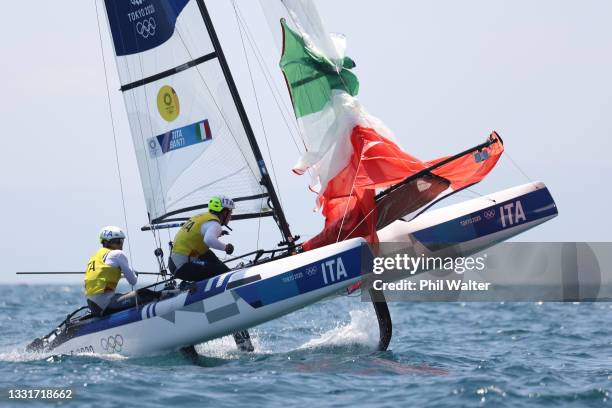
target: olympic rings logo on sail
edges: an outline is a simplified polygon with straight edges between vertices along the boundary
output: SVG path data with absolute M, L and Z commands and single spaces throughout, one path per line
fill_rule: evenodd
M 124 343 L 123 337 L 119 334 L 112 336 L 112 335 L 107 338 L 103 338 L 99 341 L 103 350 L 113 353 L 114 352 L 120 352 Z
M 130 0 L 130 3 L 134 6 L 141 6 L 143 4 L 144 0 Z
M 484 212 L 484 217 L 487 219 L 492 219 L 495 215 L 495 210 L 493 209 L 491 209 Z
M 150 18 L 140 21 L 136 25 L 136 29 L 137 33 L 141 35 L 143 38 L 147 38 L 151 36 L 151 37 L 155 35 L 156 26 L 156 22 L 154 18 L 150 16 Z

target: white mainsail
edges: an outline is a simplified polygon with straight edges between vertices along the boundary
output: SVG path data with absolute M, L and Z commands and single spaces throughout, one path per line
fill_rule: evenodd
M 200 206 L 213 195 L 223 193 L 237 200 L 236 215 L 259 214 L 267 210 L 267 191 L 260 183 L 263 165 L 257 162 L 226 81 L 196 0 L 105 0 L 105 6 L 113 40 L 117 64 L 150 221 L 159 221 L 187 209 Z

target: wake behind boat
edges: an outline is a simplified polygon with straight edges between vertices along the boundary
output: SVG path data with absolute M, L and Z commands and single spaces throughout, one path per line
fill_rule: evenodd
M 359 83 L 351 70 L 356 64 L 344 55 L 345 41 L 324 31 L 314 5 L 309 0 L 279 0 L 272 9 L 262 2 L 265 13 L 280 6 L 285 13 L 280 25 L 283 41 L 281 65 L 306 150 L 293 171 L 314 173 L 319 203 L 327 220 L 323 232 L 303 243 L 291 232 L 204 0 L 105 0 L 105 5 L 150 222 L 145 228 L 157 236 L 161 230 L 179 227 L 198 211 L 206 209 L 206 199 L 223 190 L 236 202 L 235 220 L 272 217 L 283 237 L 278 249 L 259 251 L 230 271 L 179 289 L 174 284 L 160 291 L 160 299 L 97 318 L 84 307 L 69 315 L 56 330 L 28 345 L 29 350 L 72 354 L 84 352 L 141 355 L 175 350 L 241 331 L 284 315 L 338 293 L 368 277 L 367 261 L 372 255 L 366 242 L 399 242 L 429 255 L 452 248 L 454 256 L 467 256 L 516 235 L 558 215 L 554 200 L 543 183 L 531 183 L 445 208 L 424 212 L 433 204 L 482 180 L 492 169 L 503 152 L 503 141 L 495 131 L 482 143 L 455 155 L 424 162 L 402 151 L 378 120 L 368 114 L 355 98 Z M 385 302 L 374 302 L 380 329 L 379 349 L 386 349 L 391 339 L 391 319 Z M 165 261 L 161 248 L 156 249 L 161 274 L 165 274 Z M 235 335 L 238 346 L 245 339 Z

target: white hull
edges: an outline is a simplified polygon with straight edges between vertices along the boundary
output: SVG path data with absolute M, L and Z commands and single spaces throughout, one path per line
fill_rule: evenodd
M 398 220 L 377 232 L 381 243 L 393 242 L 399 244 L 392 247 L 423 254 L 427 256 L 445 254 L 457 256 L 466 256 L 476 253 L 543 223 L 558 215 L 556 206 L 545 185 L 541 181 L 518 186 L 460 203 L 426 212 L 410 222 Z
M 134 317 L 135 309 L 116 313 L 98 320 L 99 331 L 89 323 L 82 330 L 96 330 L 91 333 L 76 336 L 58 345 L 52 351 L 67 354 L 83 352 L 103 353 L 117 353 L 128 356 L 150 354 L 173 350 L 230 334 L 240 330 L 260 324 L 309 305 L 335 293 L 361 279 L 359 254 L 364 240 L 357 238 L 272 262 L 228 273 L 198 283 L 198 291 L 191 295 L 185 292 L 173 298 L 146 305 Z M 233 283 L 258 278 L 255 282 L 235 287 Z M 113 325 L 113 320 L 126 323 L 118 325 Z
M 82 352 L 105 353 L 116 353 L 129 356 L 159 353 L 203 342 L 263 323 L 314 303 L 351 285 L 363 278 L 361 271 L 361 255 L 363 239 L 358 238 L 240 270 L 230 272 L 199 283 L 194 294 L 182 293 L 176 297 L 121 312 L 73 327 L 56 340 L 49 348 L 56 352 L 69 354 Z M 397 221 L 379 231 L 380 242 L 400 242 L 405 249 L 427 254 L 444 252 L 459 256 L 465 256 L 491 246 L 544 222 L 557 215 L 556 206 L 543 183 L 534 183 L 508 189 L 491 195 L 428 212 L 409 222 Z

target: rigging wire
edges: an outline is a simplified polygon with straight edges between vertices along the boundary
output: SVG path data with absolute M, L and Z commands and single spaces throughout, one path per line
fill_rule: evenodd
M 172 240 L 171 233 L 170 235 L 170 231 L 171 230 L 167 229 L 168 241 L 169 246 L 171 246 Z
M 300 31 L 303 39 L 306 33 L 302 32 L 300 24 L 296 20 L 294 15 L 288 8 L 284 3 L 283 5 L 288 15 L 294 26 Z M 337 72 L 336 72 L 344 86 L 345 89 L 349 89 L 341 75 Z M 320 84 L 321 93 L 328 92 L 328 89 L 324 86 Z M 306 97 L 309 101 L 311 105 L 315 105 L 311 99 L 310 96 L 306 95 Z M 314 178 L 311 172 L 310 166 L 307 170 L 311 176 L 311 179 L 315 179 Z M 320 190 L 321 192 L 317 193 L 317 198 L 322 192 L 324 190 Z M 317 181 L 321 182 L 320 180 L 317 174 Z M 312 25 L 312 21 L 307 21 Z M 331 93 L 330 96 L 331 98 Z
M 154 160 L 154 164 L 157 172 L 159 185 L 161 190 L 161 196 L 164 212 L 167 212 L 167 206 L 165 193 L 166 191 L 163 184 L 158 160 Z M 156 248 L 162 249 L 161 233 L 152 228 L 151 230 Z M 147 90 L 146 84 L 143 88 L 145 105 L 146 105 L 147 109 L 148 118 L 152 118 Z M 163 256 L 156 256 L 156 258 L 160 271 L 165 270 L 165 265 Z M 142 59 L 142 54 L 139 54 L 139 63 L 141 78 L 144 78 L 144 73 Z M 152 121 L 148 120 L 150 135 L 155 135 L 154 131 Z M 168 236 L 170 236 L 169 230 L 167 230 Z
M 110 90 L 108 82 L 108 76 L 104 59 L 104 55 L 102 43 L 102 39 L 99 14 L 95 0 L 94 1 L 94 5 L 96 8 L 96 15 L 98 22 L 98 27 L 103 61 L 105 72 L 107 91 L 107 96 L 109 104 L 109 109 L 111 117 L 111 124 L 113 128 L 113 135 L 115 146 L 115 152 L 117 164 L 117 169 L 119 174 L 124 217 L 126 224 L 126 229 L 129 237 L 129 231 L 128 227 L 127 214 L 125 206 L 125 196 L 122 182 L 121 171 L 119 161 L 116 133 L 114 122 L 112 115 L 112 107 L 110 103 Z M 224 120 L 230 133 L 237 143 L 236 139 L 222 111 L 214 98 L 211 98 L 217 107 L 217 108 Z M 265 137 L 269 156 L 270 154 L 270 148 L 267 136 L 265 133 L 259 100 L 257 100 L 257 105 Z M 154 229 L 151 229 L 154 241 L 155 244 L 161 247 L 161 238 L 158 231 Z M 143 124 L 140 117 L 138 117 L 138 123 L 141 131 L 140 134 L 140 140 L 144 145 L 144 131 L 143 127 L 147 124 Z M 196 67 L 197 71 L 209 94 L 212 96 L 212 93 L 202 75 L 198 67 Z M 151 186 L 153 183 L 153 177 L 151 173 L 150 162 L 147 166 L 148 180 Z M 299 152 L 299 148 L 295 142 L 290 126 L 283 115 L 283 119 L 292 137 L 292 140 Z M 246 56 L 246 47 L 242 30 L 240 31 L 243 48 Z M 139 55 L 139 65 L 141 72 L 141 76 L 143 73 L 143 68 L 142 57 Z M 272 164 L 272 168 L 275 174 L 275 179 L 277 190 L 278 188 L 278 181 L 276 178 L 276 173 L 273 162 Z M 254 87 L 253 74 L 249 65 L 249 72 L 251 76 L 251 80 Z M 181 36 L 181 40 L 187 52 L 190 54 L 189 50 Z M 131 77 L 129 64 L 126 66 L 128 77 Z M 158 176 L 158 180 L 163 191 L 162 179 Z M 240 29 L 239 17 L 235 7 L 237 21 Z M 130 259 L 132 260 L 132 254 L 130 242 L 129 240 L 127 245 L 130 245 Z M 136 96 L 132 94 L 133 103 L 136 104 Z M 145 101 L 148 101 L 147 91 L 145 88 Z M 151 132 L 153 131 L 151 121 L 149 125 Z M 170 231 L 167 231 L 169 240 L 171 239 L 170 235 Z M 150 108 L 147 103 L 147 108 L 150 115 Z M 165 197 L 162 198 L 165 208 Z M 250 169 L 252 173 L 254 173 L 250 166 L 246 166 Z M 247 64 L 249 64 L 248 57 L 247 55 Z M 159 168 L 157 168 L 157 172 L 159 173 Z M 258 231 L 258 240 L 259 238 L 259 229 Z M 242 154 L 245 155 L 240 148 Z M 280 106 L 277 101 L 277 105 Z
M 516 169 L 531 183 L 534 184 L 534 182 L 522 169 L 514 160 L 511 156 L 507 151 L 504 151 L 505 154 Z
M 254 36 L 237 2 L 233 0 L 233 4 L 239 27 L 243 28 L 245 36 L 259 68 L 262 73 L 268 88 L 285 126 L 290 136 L 298 155 L 303 155 L 303 152 L 308 150 L 305 144 L 303 136 L 295 118 L 293 108 L 289 108 L 286 103 L 282 93 L 279 89 L 272 74 L 265 63 L 265 59 L 261 50 L 258 46 Z M 265 134 L 268 151 L 272 165 L 274 166 L 269 147 L 267 137 Z M 246 47 L 242 37 L 243 49 L 248 64 L 248 57 L 246 51 Z M 258 246 L 260 236 L 261 220 L 258 225 Z M 255 94 L 256 94 L 251 71 L 249 66 L 249 71 L 251 75 L 251 79 Z M 309 167 L 307 170 L 312 180 L 313 176 L 312 171 Z M 263 129 L 263 122 L 258 100 L 258 106 Z M 301 149 L 297 139 L 301 141 L 304 149 Z M 275 179 L 278 189 L 278 182 L 276 179 L 276 172 L 274 168 L 275 175 Z
M 349 200 L 347 200 L 347 204 L 345 207 L 345 211 L 343 215 L 342 220 L 336 242 L 340 240 L 341 231 L 346 217 L 348 208 L 350 203 L 350 197 L 352 196 L 354 189 L 355 180 L 354 179 L 351 187 L 351 191 L 349 195 Z M 368 214 L 363 217 L 357 225 L 347 236 L 347 237 L 351 235 L 371 214 L 378 206 L 377 204 Z M 378 123 L 370 120 L 371 117 L 369 115 L 365 115 L 364 119 L 365 119 L 369 126 L 374 128 Z M 345 90 L 349 89 L 347 84 L 340 72 L 337 72 L 336 74 L 343 85 Z M 514 161 L 509 154 L 508 156 L 511 161 L 515 166 L 527 179 L 531 181 L 527 175 L 522 170 Z M 295 27 L 300 28 L 300 26 L 291 13 L 288 13 Z M 479 193 L 472 190 L 466 189 L 476 195 L 484 198 L 488 198 Z M 362 157 L 360 157 L 360 161 L 356 171 L 358 172 L 361 162 Z M 308 20 L 308 23 L 312 24 L 312 21 Z M 396 155 L 396 159 L 400 157 Z
M 362 156 L 360 156 L 354 179 L 353 180 L 349 197 L 346 203 L 336 242 L 340 241 L 340 237 L 342 230 L 348 211 L 350 203 L 350 199 L 353 193 L 358 172 L 361 165 Z M 335 73 L 343 85 L 344 91 L 348 93 L 348 85 L 341 74 L 343 68 L 341 67 Z M 300 24 L 296 20 L 292 13 L 288 12 L 289 17 L 296 28 L 301 31 L 300 28 Z M 369 215 L 372 211 L 370 213 L 364 217 L 364 218 L 347 236 L 347 237 L 354 232 Z M 313 21 L 309 20 L 308 21 L 309 24 L 313 25 Z M 367 123 L 372 127 L 373 127 L 373 124 Z M 305 33 L 301 33 L 303 37 Z M 365 118 L 368 118 L 367 114 Z
M 262 221 L 261 217 L 258 217 L 257 229 L 257 233 L 256 248 L 260 249 L 261 227 Z M 275 177 L 275 181 L 278 189 L 278 182 L 276 179 L 276 171 L 275 171 L 270 152 L 269 146 L 267 143 L 267 137 L 266 142 L 267 146 L 268 154 L 273 167 Z M 239 13 L 236 2 L 232 1 L 234 9 L 237 19 L 239 19 Z M 281 112 L 281 116 L 282 116 L 285 123 L 288 128 L 293 140 L 293 135 L 285 119 L 283 112 Z M 260 199 L 260 213 L 263 209 L 264 205 L 266 201 L 264 199 Z M 246 50 L 244 45 L 244 41 L 242 41 L 244 53 L 248 63 L 248 58 L 246 55 Z M 260 119 L 262 122 L 262 129 L 263 127 L 263 120 L 260 113 Z M 242 38 L 242 32 L 240 29 L 240 25 L 238 22 L 239 29 L 241 33 L 241 40 Z M 256 59 L 259 64 L 259 60 L 256 55 Z M 280 196 L 280 190 L 279 193 L 279 199 L 283 199 Z M 275 95 L 273 93 L 273 97 L 276 99 Z M 258 110 L 260 110 L 258 101 Z M 264 76 L 268 82 L 268 78 Z M 254 84 L 252 84 L 254 89 L 255 89 Z M 249 38 L 249 43 L 251 43 L 250 40 Z M 252 74 L 251 79 L 252 81 Z M 249 70 L 250 73 L 250 67 Z
M 133 138 L 134 144 L 136 144 L 136 140 L 141 141 L 141 148 L 144 152 L 146 148 L 144 137 L 143 127 L 140 119 L 140 115 L 135 115 L 138 124 L 138 128 L 140 131 L 139 137 Z M 150 164 L 148 158 L 146 161 L 146 181 L 148 181 L 150 191 L 154 191 L 153 186 L 153 178 L 151 174 Z M 129 82 L 132 82 L 132 76 L 128 62 L 126 66 Z M 130 91 L 132 102 L 136 107 L 136 97 L 134 93 Z M 155 246 L 156 244 L 155 233 L 153 230 L 153 236 Z M 144 186 L 144 179 L 143 181 L 143 188 Z M 127 106 L 127 100 L 126 103 Z
M 340 237 L 345 219 L 348 212 L 348 208 L 350 204 L 350 199 L 352 196 L 354 189 L 357 177 L 357 173 L 361 164 L 362 155 L 358 163 L 357 170 L 353 179 L 351 189 L 346 204 L 345 209 L 340 226 L 336 242 L 340 242 Z M 348 234 L 345 238 L 350 236 L 361 224 L 370 214 L 374 210 L 371 210 L 357 226 Z
M 247 164 L 246 168 L 247 167 L 256 181 L 258 178 L 256 174 L 248 163 L 250 162 L 240 146 L 240 145 L 233 131 L 225 114 L 217 102 L 202 73 L 197 65 L 193 67 L 196 71 L 201 81 L 209 95 L 211 100 L 214 104 L 221 117 L 227 128 L 230 135 L 234 141 L 244 160 Z M 181 34 L 178 25 L 176 28 L 176 32 L 184 47 L 191 61 L 194 59 Z M 260 193 L 265 193 L 266 191 L 264 186 L 260 186 Z
M 476 196 L 477 198 L 481 198 L 485 199 L 494 203 L 496 203 L 496 200 L 493 199 L 472 189 L 466 187 L 463 190 L 470 192 Z M 460 196 L 457 193 L 453 195 Z
M 166 212 L 167 205 L 166 202 L 165 192 L 158 161 L 154 160 L 154 165 L 157 172 L 157 179 L 161 192 L 161 198 L 164 212 Z M 151 117 L 150 107 L 148 102 L 147 87 L 146 85 L 142 87 L 144 92 L 144 103 L 147 107 L 148 121 L 150 134 L 154 136 L 153 129 L 153 125 L 150 119 Z M 140 131 L 140 140 L 142 143 L 144 150 L 145 142 L 145 134 L 142 121 L 141 120 L 140 115 L 136 114 Z M 159 233 L 155 229 L 151 229 L 155 247 L 161 249 L 161 238 Z M 149 159 L 146 157 L 147 167 L 147 172 L 151 189 L 153 191 L 153 178 L 151 174 L 150 163 Z M 144 79 L 144 72 L 142 58 L 142 53 L 138 53 L 138 66 L 140 69 L 140 77 Z M 156 259 L 159 265 L 160 271 L 165 268 L 162 257 L 161 263 L 156 254 Z M 131 92 L 134 105 L 136 107 L 137 103 L 135 92 Z M 132 82 L 131 74 L 129 67 L 129 63 L 126 63 L 128 74 L 130 77 L 130 82 Z
M 118 154 L 118 150 L 116 140 L 116 133 L 113 122 L 113 135 L 115 143 L 115 152 L 117 159 L 117 165 L 119 173 L 121 190 L 126 226 L 126 231 L 128 235 L 128 247 L 130 250 L 130 264 L 134 265 L 132 256 L 131 245 L 129 237 L 129 230 L 127 226 L 127 217 L 125 208 L 125 204 L 123 188 L 121 181 L 121 175 L 119 167 Z M 99 34 L 103 60 L 104 62 L 104 55 L 102 45 L 102 39 L 100 25 L 98 8 L 95 0 L 93 1 L 96 8 L 96 18 L 97 16 Z M 111 113 L 111 121 L 112 119 L 112 111 L 110 101 L 110 92 L 109 88 L 106 68 L 106 64 L 104 63 L 105 74 L 107 87 L 107 95 L 109 103 L 109 109 Z M 161 239 L 157 236 L 156 231 L 152 230 L 154 245 L 161 248 Z M 138 114 L 137 116 L 139 127 L 141 131 L 140 140 L 143 144 L 144 148 L 143 127 Z M 149 167 L 149 163 L 147 160 L 147 172 L 149 185 L 152 186 L 153 182 Z M 132 77 L 129 64 L 126 65 L 128 76 L 131 80 Z M 160 270 L 166 266 L 162 262 L 157 261 L 160 266 Z M 132 95 L 134 105 L 136 105 L 135 95 Z M 142 73 L 142 61 L 140 61 L 141 75 Z M 165 208 L 165 201 L 163 197 L 162 198 Z M 161 178 L 160 181 L 160 186 L 161 184 Z
M 506 154 L 514 167 L 531 183 L 533 183 L 533 181 L 520 166 L 519 166 L 507 151 Z M 339 233 L 336 242 L 340 239 L 342 228 L 347 214 L 348 208 L 350 202 L 348 200 L 346 205 L 344 215 L 343 215 Z M 491 200 L 487 197 L 480 193 L 479 193 L 472 189 L 466 188 L 465 190 L 470 192 L 479 197 L 485 198 Z M 342 75 L 338 71 L 337 75 L 344 86 L 345 89 L 349 89 Z M 372 209 L 351 232 L 348 236 L 354 232 L 372 212 Z M 292 21 L 296 27 L 300 27 L 295 20 L 294 16 L 290 13 L 288 13 Z M 235 2 L 235 0 L 233 0 L 234 6 L 235 11 L 236 10 L 237 16 L 239 19 L 243 17 L 238 15 L 239 11 Z M 355 182 L 355 178 L 351 187 L 351 192 L 348 197 L 352 196 L 354 190 Z M 243 21 L 243 24 L 247 27 L 246 30 L 248 30 L 248 26 Z M 247 31 L 247 36 L 250 42 L 249 33 Z M 359 169 L 361 161 L 361 157 L 360 160 L 357 170 Z M 260 63 L 259 59 L 257 59 L 257 62 Z M 311 20 L 308 22 L 312 24 Z M 243 48 L 244 46 L 244 40 L 243 42 Z M 367 123 L 371 125 L 371 123 Z M 248 64 L 248 58 L 247 61 Z M 276 96 L 275 99 L 276 102 Z M 284 114 L 283 117 L 284 120 Z M 242 37 L 242 32 L 241 35 Z M 246 50 L 245 53 L 246 55 Z M 250 67 L 249 70 L 250 72 Z M 267 81 L 267 76 L 266 79 Z M 277 104 L 278 106 L 278 101 Z M 298 132 L 299 134 L 299 129 Z
M 274 177 L 274 181 L 276 185 L 276 189 L 278 193 L 280 203 L 282 208 L 284 206 L 282 197 L 278 182 L 277 175 L 273 161 L 263 117 L 259 100 L 253 76 L 244 39 L 243 32 L 236 7 L 236 1 L 232 0 L 232 3 L 236 19 L 236 23 L 238 27 L 238 31 L 240 35 L 242 46 L 247 68 L 249 75 L 257 108 L 260 122 L 268 154 Z
M 140 133 L 139 138 L 133 138 L 135 145 L 137 140 L 141 142 L 141 148 L 143 151 L 146 150 L 146 146 L 144 138 L 144 129 L 139 115 L 135 115 L 138 123 L 138 128 L 140 129 Z M 150 190 L 153 191 L 153 178 L 151 174 L 150 164 L 147 158 L 146 165 L 147 175 L 147 179 L 149 186 Z M 133 82 L 133 78 L 129 62 L 126 62 L 125 66 L 127 73 L 128 78 L 128 82 Z M 131 95 L 132 102 L 135 107 L 137 103 L 136 97 L 134 92 L 129 92 L 128 95 L 132 94 Z M 156 232 L 152 230 L 153 237 L 154 241 L 154 245 L 157 245 Z M 164 208 L 165 210 L 165 201 L 163 197 L 162 197 Z M 140 65 L 142 74 L 142 61 Z M 126 101 L 126 108 L 127 106 L 127 99 Z M 96 6 L 96 12 L 98 11 Z M 143 182 L 144 185 L 144 179 Z
M 125 198 L 118 152 L 116 133 L 112 108 L 109 83 L 108 82 L 108 77 L 104 53 L 98 6 L 95 0 L 93 1 L 96 14 L 97 24 L 99 37 L 100 47 L 104 71 L 107 99 L 112 130 L 117 171 L 119 180 L 122 206 L 128 244 L 130 263 L 133 267 L 133 259 L 129 229 L 129 225 L 128 220 L 125 202 Z
M 138 127 L 140 131 L 139 139 L 142 144 L 144 150 L 145 148 L 145 132 L 143 123 L 139 114 L 136 115 L 138 123 Z M 166 207 L 166 202 L 163 193 L 164 190 L 159 170 L 158 164 L 155 160 L 154 164 L 157 168 L 158 180 L 162 193 L 162 203 L 165 213 Z M 151 173 L 151 164 L 148 158 L 146 158 L 146 163 L 148 180 L 152 191 L 153 191 L 154 178 Z M 155 247 L 160 248 L 161 246 L 161 240 L 157 231 L 153 229 L 151 229 L 152 236 Z M 144 73 L 142 61 L 142 55 L 139 55 L 138 59 L 141 77 L 144 77 Z M 144 102 L 147 106 L 147 110 L 150 119 L 150 113 L 148 105 L 148 100 L 146 92 L 146 86 L 144 86 L 145 97 L 144 98 Z M 130 92 L 134 106 L 137 106 L 136 92 Z M 129 63 L 126 63 L 129 78 L 131 83 L 133 79 L 129 67 Z M 152 125 L 149 120 L 149 125 L 152 135 Z
M 484 197 L 484 195 L 470 188 L 465 188 L 464 190 L 473 194 L 472 198 L 473 197 Z M 461 196 L 460 193 L 458 194 L 454 194 L 459 197 Z
M 212 92 L 205 80 L 203 75 L 199 68 L 199 66 L 195 66 L 196 71 L 204 87 L 210 96 L 210 100 L 212 100 L 227 128 L 229 133 L 233 139 L 244 159 L 247 164 L 247 167 L 250 171 L 253 176 L 256 180 L 258 179 L 255 173 L 252 168 L 248 165 L 249 161 L 245 154 L 240 147 L 240 146 L 224 113 L 214 97 Z M 176 32 L 183 45 L 186 51 L 189 56 L 189 58 L 193 60 L 191 53 L 186 44 L 177 26 Z M 259 217 L 258 236 L 257 243 L 257 247 L 259 247 L 259 235 L 261 223 L 261 217 Z M 262 184 L 260 187 L 260 192 L 265 193 L 268 192 Z M 282 237 L 282 232 L 279 227 L 279 232 Z M 260 210 L 264 207 L 260 207 Z
M 237 4 L 236 7 L 239 18 L 245 30 L 249 44 L 254 52 L 258 64 L 262 72 L 276 104 L 279 109 L 284 122 L 291 136 L 298 153 L 302 154 L 292 129 L 289 124 L 291 122 L 303 144 L 303 138 L 300 130 L 294 118 L 294 113 L 293 109 L 288 107 L 283 97 L 282 98 L 283 93 L 278 88 L 273 76 L 268 68 L 265 64 L 263 54 L 259 48 L 250 29 Z M 286 120 L 288 116 L 290 119 Z M 306 146 L 303 147 L 307 150 Z
M 349 195 L 349 198 L 346 203 L 345 208 L 336 241 L 339 242 L 342 231 L 343 226 L 347 215 L 350 202 L 350 198 L 352 195 L 354 190 L 358 172 L 361 165 L 362 156 L 361 156 L 354 176 Z M 349 89 L 348 85 L 340 73 L 342 69 L 341 67 L 339 72 L 337 70 L 336 74 L 343 85 L 345 92 Z M 290 11 L 288 14 L 293 23 L 293 25 L 299 29 L 300 26 Z M 364 218 L 347 236 L 347 237 L 355 231 L 357 227 L 359 227 L 364 220 L 369 216 L 372 211 L 370 213 L 364 217 Z M 312 25 L 312 21 L 308 22 Z

